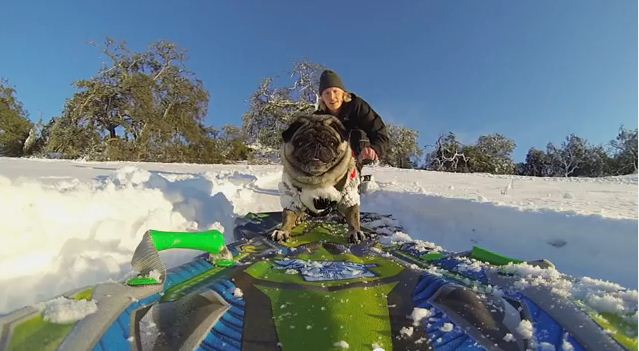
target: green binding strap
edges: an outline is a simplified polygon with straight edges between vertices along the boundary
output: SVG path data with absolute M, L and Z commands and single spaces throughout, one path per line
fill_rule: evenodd
M 177 248 L 190 249 L 205 251 L 211 254 L 219 254 L 225 246 L 224 237 L 222 233 L 216 230 L 211 230 L 199 232 L 168 232 L 164 231 L 150 230 L 150 235 L 154 245 L 158 251 Z
M 130 279 L 127 281 L 127 285 L 132 286 L 137 286 L 156 285 L 161 284 L 161 282 L 154 278 L 148 277 L 137 277 L 135 278 Z
M 470 257 L 478 260 L 484 262 L 490 263 L 494 265 L 506 265 L 509 263 L 515 263 L 513 264 L 523 263 L 524 261 L 517 259 L 512 258 L 499 254 L 490 251 L 477 246 L 473 246 Z

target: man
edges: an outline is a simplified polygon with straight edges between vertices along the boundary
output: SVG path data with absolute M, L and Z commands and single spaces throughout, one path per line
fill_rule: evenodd
M 360 171 L 362 165 L 379 160 L 383 154 L 388 144 L 388 137 L 385 125 L 379 114 L 375 112 L 365 100 L 346 90 L 341 78 L 334 72 L 330 70 L 326 70 L 321 74 L 319 87 L 320 101 L 319 107 L 315 114 L 330 114 L 338 118 L 346 127 L 351 146 L 354 152 Z

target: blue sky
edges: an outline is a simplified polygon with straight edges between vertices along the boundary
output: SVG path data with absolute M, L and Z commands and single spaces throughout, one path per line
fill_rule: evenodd
M 102 43 L 107 36 L 127 42 L 130 48 L 139 52 L 158 40 L 171 40 L 188 52 L 187 66 L 203 82 L 211 97 L 207 125 L 240 124 L 249 96 L 266 76 L 285 78 L 295 62 L 305 59 L 330 67 L 341 75 L 348 89 L 363 97 L 389 122 L 420 130 L 420 144 L 432 144 L 438 135 L 452 130 L 466 143 L 474 142 L 479 135 L 499 132 L 517 141 L 514 159 L 522 161 L 530 147 L 544 148 L 549 141 L 558 144 L 571 132 L 599 145 L 614 138 L 620 125 L 637 128 L 637 2 L 628 0 L 513 0 L 317 1 L 156 1 L 13 1 L 3 4 L 0 16 L 0 76 L 12 85 L 32 120 L 46 120 L 61 113 L 65 100 L 75 92 L 72 82 L 93 76 L 107 60 L 90 41 Z

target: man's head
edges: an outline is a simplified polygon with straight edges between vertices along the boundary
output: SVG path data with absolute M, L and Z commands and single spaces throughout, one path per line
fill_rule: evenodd
M 345 100 L 346 94 L 344 85 L 340 77 L 334 72 L 330 70 L 325 70 L 320 77 L 320 82 L 319 91 L 321 100 L 328 110 L 329 112 L 334 113 L 338 112 Z

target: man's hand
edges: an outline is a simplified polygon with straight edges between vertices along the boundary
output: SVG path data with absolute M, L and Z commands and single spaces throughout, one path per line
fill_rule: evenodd
M 365 160 L 375 161 L 379 160 L 378 156 L 376 152 L 373 148 L 369 147 L 365 147 L 358 156 L 358 161 L 361 162 Z

